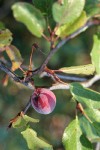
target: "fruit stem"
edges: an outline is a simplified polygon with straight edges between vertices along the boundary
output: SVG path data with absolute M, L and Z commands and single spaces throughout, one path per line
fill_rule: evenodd
M 31 97 L 30 99 L 23 110 L 22 111 L 25 115 L 27 111 L 31 105 Z

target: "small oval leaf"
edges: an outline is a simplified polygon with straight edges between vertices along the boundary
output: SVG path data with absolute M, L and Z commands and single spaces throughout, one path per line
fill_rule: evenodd
M 28 3 L 24 2 L 17 2 L 19 3 L 15 3 L 12 7 L 13 13 L 16 20 L 19 21 L 25 25 L 31 33 L 38 37 L 41 37 L 44 30 L 46 26 L 46 23 L 44 18 L 41 12 L 36 8 L 32 5 Z
M 35 150 L 39 148 L 45 148 L 49 150 L 53 150 L 51 145 L 37 137 L 37 133 L 33 130 L 29 128 L 28 127 L 25 131 L 21 132 L 21 133 L 25 139 L 27 143 L 29 149 L 31 150 Z
M 15 46 L 11 45 L 6 47 L 6 52 L 10 59 L 12 63 L 12 69 L 11 67 L 12 71 L 14 71 L 19 68 L 22 63 L 23 60 L 21 56 L 20 52 Z
M 73 23 L 69 25 L 68 23 L 67 25 L 67 23 L 59 27 L 58 28 L 56 32 L 56 36 L 57 35 L 63 38 L 64 37 L 69 36 L 67 35 L 71 34 L 80 28 L 85 24 L 87 20 L 86 13 L 83 11 L 81 15 L 80 15 L 78 19 L 77 17 L 77 20 Z
M 80 75 L 78 74 L 87 75 L 93 75 L 95 71 L 95 69 L 94 65 L 91 64 L 79 66 L 68 67 L 64 67 L 58 70 L 64 73 L 71 74 L 75 74 Z
M 7 46 L 11 44 L 12 40 L 12 32 L 11 34 L 10 30 L 6 29 L 2 30 L 0 30 L 0 48 L 2 48 Z
M 58 3 L 60 2 L 55 2 L 53 5 L 52 11 L 53 15 L 55 21 L 61 25 L 65 24 L 65 23 L 69 24 L 74 22 L 81 14 L 84 7 L 85 1 L 86 0 L 80 0 L 82 1 L 78 0 L 63 0 L 63 4 Z

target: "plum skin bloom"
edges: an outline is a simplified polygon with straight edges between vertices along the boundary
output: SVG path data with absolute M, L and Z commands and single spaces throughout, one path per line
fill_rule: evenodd
M 34 92 L 31 97 L 31 102 L 32 106 L 38 113 L 43 114 L 50 114 L 54 109 L 56 105 L 56 97 L 53 92 L 48 89 L 44 88 L 37 88 Z

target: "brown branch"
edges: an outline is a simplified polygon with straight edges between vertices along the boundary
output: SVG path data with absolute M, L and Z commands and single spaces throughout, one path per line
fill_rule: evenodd
M 44 71 L 45 68 L 52 56 L 56 53 L 59 48 L 60 48 L 67 42 L 71 39 L 78 35 L 84 31 L 88 28 L 94 25 L 98 25 L 100 24 L 100 20 L 96 19 L 91 19 L 93 20 L 90 20 L 82 27 L 75 32 L 59 42 L 56 46 L 56 47 L 52 49 L 49 53 L 47 57 L 40 67 L 32 71 L 28 71 L 28 72 L 30 75 L 26 77 L 28 78 L 20 77 L 19 77 L 7 67 L 4 63 L 0 61 L 0 69 L 9 75 L 13 80 L 22 84 L 26 86 L 31 89 L 34 89 L 34 87 L 32 83 L 31 84 L 32 79 L 32 75 L 33 76 L 37 74 L 39 74 Z M 67 89 L 66 88 L 68 89 L 69 88 L 67 84 L 67 86 L 62 84 L 60 84 L 61 89 L 63 88 Z M 53 87 L 51 87 L 52 90 Z M 56 88 L 56 87 L 54 88 L 55 90 Z M 59 87 L 58 85 L 58 87 L 57 90 Z
M 31 96 L 30 99 L 23 110 L 22 111 L 24 114 L 24 116 L 29 108 L 30 108 L 31 104 Z
M 43 72 L 44 69 L 48 63 L 51 58 L 58 50 L 59 49 L 67 42 L 75 37 L 84 31 L 88 28 L 94 25 L 100 25 L 100 20 L 99 20 L 95 18 L 94 19 L 87 21 L 86 24 L 70 35 L 66 37 L 66 38 L 62 40 L 57 44 L 55 48 L 52 49 L 49 53 L 47 57 L 40 67 L 37 69 L 33 71 L 33 75 L 36 74 L 41 74 L 39 73 Z
M 1 61 L 0 62 L 0 69 L 3 71 L 13 79 L 14 81 L 22 84 L 33 90 L 34 88 L 29 79 L 27 82 L 25 79 L 24 81 L 24 77 L 19 77 L 13 72 Z
M 19 82 L 20 82 L 20 80 L 15 73 L 10 70 L 1 60 L 0 62 L 0 69 L 9 75 L 14 81 Z

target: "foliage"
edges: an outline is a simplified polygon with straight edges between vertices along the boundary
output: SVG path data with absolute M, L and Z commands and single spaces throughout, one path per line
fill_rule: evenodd
M 74 1 L 70 1 L 70 2 L 67 0 L 63 0 L 63 4 L 62 5 L 57 2 L 54 3 L 52 9 L 53 16 L 55 21 L 61 25 L 68 23 L 67 24 L 67 25 L 71 25 L 81 14 L 82 10 L 83 10 L 85 1 L 84 0 L 80 1 L 81 0 Z M 69 11 L 72 9 L 74 11 Z
M 86 137 L 83 133 L 82 135 L 82 132 L 80 128 L 79 122 L 77 117 L 76 115 L 76 119 L 71 122 L 69 126 L 65 129 L 63 136 L 63 141 L 65 148 L 66 149 L 68 150 L 73 149 L 73 146 L 75 150 L 80 150 L 78 149 L 82 150 L 84 149 L 87 150 L 92 150 L 92 146 L 90 142 Z
M 4 47 L 11 44 L 12 40 L 12 33 L 7 29 L 3 30 L 2 29 L 0 36 L 0 48 Z
M 45 24 L 46 24 L 44 19 L 40 11 L 31 5 L 27 3 L 17 3 L 13 5 L 12 8 L 14 13 L 14 17 L 17 18 L 15 19 L 25 24 L 31 33 L 32 32 L 35 36 L 40 37 L 41 37 L 44 29 L 45 29 Z
M 0 51 L 2 56 L 0 62 L 0 69 L 4 71 L 11 77 L 15 80 L 16 84 L 18 83 L 26 85 L 27 88 L 31 88 L 33 90 L 28 103 L 24 109 L 14 118 L 10 121 L 9 128 L 11 127 L 19 129 L 20 127 L 20 132 L 23 136 L 27 143 L 28 149 L 33 150 L 39 149 L 41 148 L 45 150 L 48 149 L 52 150 L 53 146 L 47 142 L 42 138 L 37 137 L 38 130 L 37 133 L 31 126 L 32 122 L 34 124 L 39 122 L 39 120 L 30 117 L 25 114 L 31 105 L 38 113 L 46 115 L 50 113 L 54 110 L 56 103 L 56 98 L 53 92 L 51 92 L 48 88 L 61 85 L 68 88 L 71 94 L 74 101 L 76 107 L 76 111 L 79 110 L 74 120 L 70 122 L 68 126 L 66 127 L 62 136 L 62 142 L 65 150 L 93 150 L 93 145 L 92 143 L 100 141 L 100 93 L 94 90 L 84 87 L 86 86 L 84 82 L 77 83 L 73 83 L 70 78 L 70 82 L 67 83 L 61 79 L 58 75 L 59 73 L 66 76 L 69 74 L 73 75 L 77 75 L 80 77 L 86 77 L 86 82 L 89 82 L 87 77 L 91 78 L 91 76 L 100 76 L 100 39 L 97 33 L 94 33 L 93 42 L 93 46 L 90 54 L 91 62 L 82 65 L 67 67 L 68 66 L 63 66 L 58 69 L 52 69 L 52 70 L 47 67 L 49 61 L 55 52 L 70 40 L 82 32 L 86 31 L 86 29 L 93 25 L 100 25 L 100 1 L 98 0 L 94 1 L 90 0 L 84 1 L 86 0 L 63 0 L 57 1 L 39 0 L 37 1 L 33 0 L 32 3 L 22 2 L 17 2 L 12 5 L 12 12 L 14 17 L 17 21 L 21 22 L 23 27 L 26 26 L 28 30 L 32 33 L 32 36 L 42 39 L 42 36 L 49 44 L 49 52 L 46 58 L 42 64 L 37 68 L 36 66 L 32 67 L 32 56 L 34 49 L 39 50 L 39 46 L 35 43 L 32 47 L 32 50 L 30 58 L 30 63 L 29 67 L 25 66 L 23 68 L 23 59 L 20 50 L 15 45 L 17 44 L 12 44 L 13 37 L 11 31 L 5 28 L 1 22 L 0 29 Z M 39 82 L 37 87 L 36 79 L 41 77 L 48 76 L 52 78 L 55 84 L 46 85 L 45 88 L 45 82 L 42 83 L 44 84 L 42 87 Z M 8 61 L 6 58 L 7 55 L 11 64 L 7 66 Z M 3 83 L 5 86 L 4 82 L 8 80 L 7 75 L 5 79 L 4 77 Z M 46 3 L 49 8 L 44 7 Z M 38 55 L 37 60 L 39 61 Z M 20 74 L 20 70 L 21 72 L 21 77 Z M 17 85 L 19 87 L 21 86 Z
M 94 73 L 95 69 L 96 68 L 92 65 L 94 64 L 89 64 L 87 65 L 81 66 L 77 66 L 73 67 L 75 66 L 71 67 L 68 67 L 60 68 L 59 71 L 69 74 L 79 74 L 92 75 Z
M 29 149 L 33 150 L 39 148 L 49 148 L 47 149 L 49 150 L 49 149 L 52 150 L 52 146 L 45 142 L 39 138 L 38 139 L 37 134 L 34 130 L 30 129 L 26 129 L 25 131 L 21 132 L 21 133 L 26 140 L 27 142 L 27 146 L 28 144 Z

